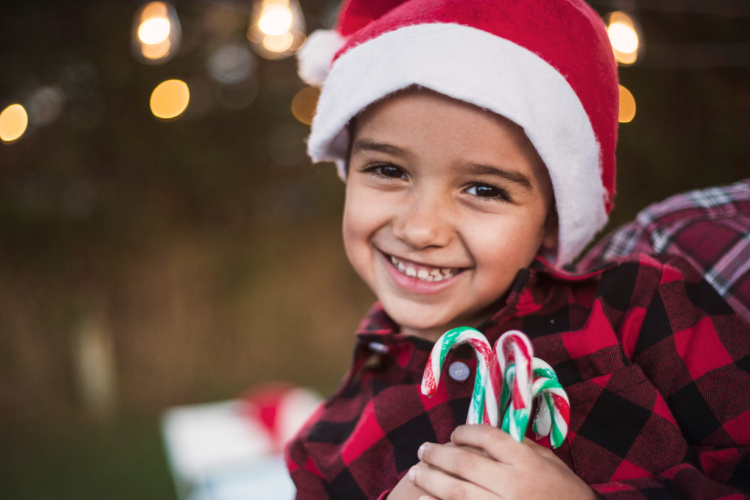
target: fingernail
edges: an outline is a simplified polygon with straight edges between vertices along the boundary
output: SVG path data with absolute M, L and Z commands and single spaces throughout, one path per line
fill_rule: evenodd
M 408 479 L 413 482 L 415 481 L 417 472 L 416 470 L 416 466 L 415 466 L 411 468 L 408 473 Z
M 422 460 L 424 452 L 428 445 L 428 443 L 424 443 L 419 447 L 418 452 L 418 457 L 421 461 Z

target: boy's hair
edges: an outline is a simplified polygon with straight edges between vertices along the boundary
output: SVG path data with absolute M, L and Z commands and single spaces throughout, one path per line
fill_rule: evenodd
M 521 126 L 547 167 L 554 190 L 559 226 L 557 255 L 554 264 L 559 267 L 571 262 L 607 220 L 614 188 L 618 103 L 617 67 L 602 20 L 583 0 L 400 0 L 348 0 L 342 5 L 336 32 L 313 33 L 300 54 L 300 75 L 310 83 L 323 85 L 307 148 L 314 161 L 334 161 L 345 179 L 349 144 L 348 122 L 367 106 L 399 90 L 417 85 L 499 114 Z

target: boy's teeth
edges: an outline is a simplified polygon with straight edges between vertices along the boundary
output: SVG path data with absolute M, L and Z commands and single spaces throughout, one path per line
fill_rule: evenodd
M 441 281 L 456 275 L 456 269 L 452 268 L 428 269 L 424 268 L 416 269 L 415 267 L 406 265 L 395 257 L 391 256 L 391 263 L 402 273 L 415 278 L 426 281 Z

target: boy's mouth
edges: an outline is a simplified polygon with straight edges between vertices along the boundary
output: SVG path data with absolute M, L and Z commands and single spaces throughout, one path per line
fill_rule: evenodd
M 388 257 L 392 265 L 400 272 L 405 275 L 419 280 L 435 282 L 442 281 L 450 278 L 464 270 L 461 268 L 443 268 L 423 265 L 408 261 L 399 259 L 389 254 Z

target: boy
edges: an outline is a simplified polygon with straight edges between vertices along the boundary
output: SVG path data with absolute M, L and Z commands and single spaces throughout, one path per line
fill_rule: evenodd
M 678 258 L 662 263 L 644 255 L 584 276 L 562 271 L 605 223 L 613 194 L 618 91 L 615 64 L 601 19 L 581 1 L 351 0 L 342 7 L 337 34 L 327 40 L 312 36 L 302 57 L 302 77 L 324 85 L 308 146 L 313 160 L 334 160 L 347 184 L 343 231 L 348 259 L 380 299 L 358 331 L 353 365 L 337 394 L 327 399 L 286 451 L 298 498 L 519 498 L 672 497 L 717 498 L 750 492 L 750 393 L 750 336 L 747 326 L 699 275 Z M 478 327 L 492 344 L 505 330 L 520 329 L 531 338 L 536 356 L 553 365 L 569 396 L 572 412 L 568 440 L 553 453 L 545 440 L 516 443 L 497 428 L 464 425 L 475 365 L 471 351 L 456 349 L 447 357 L 448 373 L 432 400 L 420 395 L 419 384 L 433 342 L 447 329 L 462 325 Z M 322 68 L 307 65 L 324 43 L 332 42 Z

